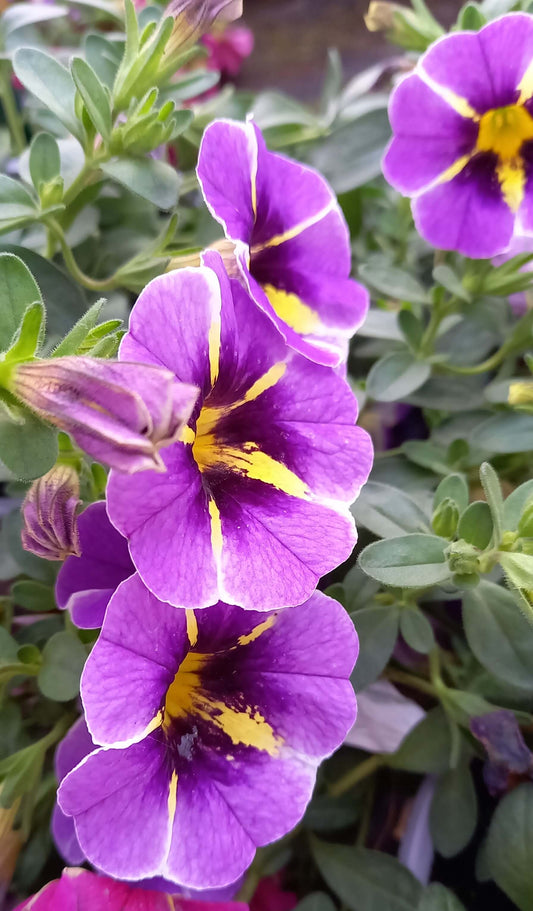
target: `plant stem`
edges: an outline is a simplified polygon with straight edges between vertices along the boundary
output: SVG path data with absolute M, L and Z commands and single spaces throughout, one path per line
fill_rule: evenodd
M 116 273 L 105 279 L 101 280 L 93 279 L 85 274 L 80 268 L 77 263 L 71 249 L 68 244 L 62 229 L 56 222 L 51 219 L 46 222 L 47 227 L 57 238 L 60 245 L 65 264 L 72 277 L 83 286 L 91 290 L 98 291 L 112 290 L 115 286 L 116 280 Z
M 422 678 L 394 668 L 389 668 L 386 672 L 386 677 L 393 682 L 397 682 L 431 696 L 437 699 L 437 693 L 434 685 L 430 682 Z
M 463 375 L 475 375 L 483 373 L 496 368 L 504 359 L 508 355 L 509 351 L 503 346 L 490 357 L 481 363 L 473 366 L 465 366 L 455 365 L 448 363 L 443 363 L 438 365 L 439 369 L 448 372 Z
M 367 777 L 375 773 L 379 768 L 385 764 L 385 759 L 379 754 L 371 756 L 367 759 L 360 763 L 343 776 L 329 788 L 329 792 L 330 796 L 335 797 L 340 796 Z
M 12 151 L 15 155 L 21 154 L 24 150 L 26 146 L 26 139 L 22 122 L 17 107 L 14 94 L 10 80 L 10 74 L 6 72 L 5 67 L 0 67 L 0 98 L 4 111 L 6 121 L 10 132 Z

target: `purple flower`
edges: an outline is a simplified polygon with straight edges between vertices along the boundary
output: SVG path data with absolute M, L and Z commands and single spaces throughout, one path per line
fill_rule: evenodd
M 45 475 L 32 483 L 22 505 L 23 526 L 21 536 L 23 548 L 47 560 L 64 560 L 71 554 L 79 555 L 80 547 L 76 511 L 79 501 L 79 476 L 73 467 L 66 465 L 57 465 Z
M 351 257 L 348 229 L 332 190 L 321 175 L 310 168 L 268 151 L 258 128 L 251 122 L 216 121 L 206 129 L 200 149 L 197 173 L 209 209 L 223 227 L 227 238 L 235 244 L 235 257 L 252 299 L 267 314 L 290 346 L 315 362 L 335 366 L 345 355 L 346 341 L 363 322 L 368 306 L 368 295 L 361 285 L 350 279 Z
M 56 585 L 56 599 L 59 609 L 69 609 L 73 622 L 80 628 L 97 628 L 101 627 L 109 600 L 120 583 L 135 572 L 128 550 L 127 541 L 111 524 L 107 515 L 105 503 L 101 501 L 88 506 L 78 518 L 79 544 L 79 551 L 77 555 L 68 557 L 58 575 Z
M 470 726 L 471 733 L 485 746 L 488 758 L 483 771 L 486 787 L 492 795 L 498 795 L 506 791 L 520 780 L 533 778 L 533 755 L 524 741 L 518 722 L 512 712 L 502 709 L 471 719 Z
M 247 905 L 241 903 L 225 902 L 207 902 L 191 901 L 180 897 L 175 899 L 168 895 L 138 887 L 78 868 L 68 868 L 63 871 L 61 879 L 52 881 L 43 887 L 40 892 L 18 905 L 15 911 L 71 911 L 247 911 Z
M 260 611 L 301 603 L 312 594 L 319 577 L 347 558 L 356 540 L 355 526 L 348 508 L 368 476 L 372 458 L 371 442 L 366 432 L 355 426 L 357 403 L 345 380 L 287 349 L 271 321 L 251 303 L 239 281 L 227 279 L 220 256 L 212 250 L 203 257 L 208 268 L 184 269 L 155 278 L 141 294 L 131 315 L 129 330 L 122 343 L 120 357 L 164 364 L 180 379 L 202 389 L 193 418 L 182 438 L 162 453 L 167 473 L 144 472 L 131 478 L 111 472 L 107 495 L 110 520 L 128 539 L 131 557 L 146 586 L 158 597 L 180 607 L 204 608 L 220 600 Z
M 197 42 L 201 36 L 207 32 L 215 22 L 229 22 L 238 18 L 242 15 L 242 0 L 170 0 L 164 12 L 164 16 L 173 16 L 175 21 L 173 30 L 165 50 L 165 57 L 168 58 L 171 54 L 182 51 Z
M 318 591 L 305 604 L 266 615 L 219 603 L 203 611 L 181 611 L 155 598 L 135 575 L 121 584 L 109 604 L 101 634 L 85 666 L 81 688 L 87 723 L 94 742 L 101 745 L 64 778 L 57 795 L 62 812 L 73 817 L 80 847 L 91 863 L 113 877 L 137 879 L 159 876 L 194 889 L 216 888 L 235 881 L 251 862 L 256 847 L 278 839 L 298 822 L 311 795 L 318 763 L 342 742 L 355 717 L 355 695 L 348 679 L 357 653 L 357 639 L 351 620 L 342 607 Z
M 18 364 L 10 376 L 10 389 L 28 406 L 44 418 L 71 435 L 79 446 L 95 458 L 123 472 L 130 473 L 148 469 L 165 470 L 159 451 L 177 438 L 190 416 L 199 391 L 189 385 L 177 383 L 173 374 L 160 366 L 131 363 L 120 363 L 87 357 L 67 356 Z
M 426 713 L 415 701 L 404 696 L 387 679 L 380 679 L 357 694 L 358 704 L 358 714 L 356 722 L 346 737 L 345 744 L 360 749 L 375 753 L 392 753 L 396 751 L 407 734 L 419 723 Z
M 431 836 L 429 821 L 431 807 L 436 787 L 436 778 L 432 775 L 427 775 L 420 786 L 414 799 L 405 831 L 402 837 L 398 854 L 399 861 L 413 873 L 422 884 L 427 885 L 430 879 L 435 850 Z
M 217 29 L 203 36 L 201 43 L 205 46 L 209 54 L 207 62 L 207 68 L 220 71 L 222 77 L 229 78 L 237 76 L 240 71 L 243 62 L 252 52 L 254 45 L 254 34 L 249 28 L 242 26 L 229 26 L 222 29 Z
M 413 210 L 416 226 L 424 238 L 435 247 L 456 250 L 467 256 L 486 258 L 505 251 L 516 228 L 527 234 L 533 230 L 533 18 L 523 13 L 512 13 L 491 22 L 478 32 L 461 32 L 448 35 L 437 41 L 421 58 L 414 72 L 401 82 L 393 93 L 389 113 L 394 136 L 383 161 L 384 177 L 404 195 L 414 197 Z
M 55 773 L 59 783 L 88 755 L 97 747 L 88 731 L 84 716 L 75 722 L 57 748 L 55 755 Z M 78 841 L 74 819 L 64 814 L 56 802 L 53 813 L 51 826 L 53 838 L 62 857 L 71 865 L 77 865 L 86 861 L 85 855 Z M 175 884 L 160 877 L 155 877 L 136 883 L 146 889 L 174 893 L 178 892 L 188 898 L 198 898 L 204 901 L 223 901 L 233 898 L 242 883 L 241 879 L 223 889 L 199 891 L 178 889 Z M 207 911 L 204 904 L 203 911 Z

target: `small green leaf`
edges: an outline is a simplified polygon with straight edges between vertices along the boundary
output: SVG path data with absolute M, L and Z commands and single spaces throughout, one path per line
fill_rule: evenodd
M 92 123 L 107 143 L 111 137 L 112 125 L 111 105 L 108 91 L 104 86 L 90 65 L 83 58 L 75 57 L 71 63 L 71 71 L 74 82 L 82 98 Z
M 519 786 L 503 797 L 496 809 L 490 825 L 486 846 L 488 867 L 492 877 L 498 885 L 521 911 L 530 911 L 533 906 L 533 784 L 527 783 Z
M 313 837 L 312 844 L 313 856 L 321 873 L 328 885 L 346 907 L 355 911 L 401 911 L 412 911 L 417 908 L 422 892 L 422 887 L 414 875 L 391 856 L 382 852 L 346 845 L 324 843 Z
M 16 408 L 17 421 L 11 420 L 4 410 L 0 410 L 0 459 L 9 470 L 20 480 L 32 480 L 43 475 L 50 470 L 56 461 L 58 452 L 57 439 L 57 431 L 43 422 L 36 416 L 25 408 Z
M 472 838 L 477 820 L 477 799 L 473 781 L 468 765 L 462 761 L 456 768 L 448 770 L 438 779 L 430 811 L 430 832 L 437 851 L 447 858 L 455 855 L 465 848 Z
M 55 610 L 56 606 L 53 589 L 49 586 L 32 580 L 22 580 L 13 584 L 11 591 L 14 603 L 27 610 L 35 612 L 46 612 Z
M 489 545 L 493 535 L 493 521 L 490 508 L 486 502 L 482 501 L 475 501 L 468 506 L 461 516 L 458 524 L 457 535 L 480 550 L 485 550 Z
M 2 253 L 0 257 L 0 349 L 4 351 L 8 349 L 11 344 L 29 306 L 37 302 L 42 303 L 41 293 L 31 273 L 25 264 L 18 257 L 8 253 Z
M 410 532 L 429 531 L 429 519 L 411 496 L 400 489 L 379 482 L 369 481 L 363 488 L 358 498 L 351 508 L 358 525 L 362 525 L 374 534 L 384 538 L 399 536 Z
M 479 31 L 487 22 L 486 18 L 477 3 L 467 3 L 462 9 L 459 14 L 457 22 L 458 28 L 462 30 L 475 31 Z
M 37 302 L 28 306 L 25 312 L 21 323 L 15 335 L 13 343 L 6 353 L 5 358 L 6 361 L 19 361 L 28 360 L 38 353 L 41 347 L 44 338 L 45 320 L 45 309 L 42 303 Z
M 102 165 L 102 171 L 128 189 L 165 211 L 172 209 L 177 204 L 181 182 L 180 175 L 169 164 L 153 159 L 135 159 L 119 159 L 108 162 Z
M 424 384 L 431 374 L 431 369 L 429 364 L 416 360 L 413 354 L 409 350 L 388 353 L 373 365 L 368 375 L 366 389 L 368 395 L 378 401 L 387 402 L 396 401 L 406 397 Z
M 362 265 L 359 270 L 359 274 L 362 279 L 383 294 L 395 300 L 400 300 L 413 303 L 429 303 L 429 296 L 426 290 L 410 273 L 389 264 L 381 260 Z
M 57 177 L 60 173 L 60 156 L 59 147 L 55 138 L 50 133 L 42 132 L 36 135 L 33 139 L 30 147 L 29 158 L 29 168 L 32 181 L 37 193 L 42 183 L 46 183 Z
M 503 510 L 503 525 L 505 530 L 516 530 L 525 505 L 533 495 L 533 479 L 522 484 L 513 491 L 505 500 Z
M 464 511 L 468 505 L 469 499 L 469 492 L 468 485 L 463 475 L 457 473 L 453 473 L 444 478 L 438 485 L 434 495 L 433 506 L 435 510 L 440 502 L 447 498 L 454 500 L 458 507 L 460 512 Z
M 421 653 L 426 654 L 434 647 L 435 642 L 433 630 L 431 624 L 427 618 L 418 607 L 409 607 L 402 609 L 400 616 L 400 631 L 407 644 L 413 649 Z
M 70 74 L 66 68 L 51 56 L 35 48 L 24 47 L 19 49 L 14 53 L 13 66 L 16 75 L 25 88 L 37 97 L 45 106 L 49 108 L 73 136 L 82 142 L 84 134 L 82 125 L 76 116 L 74 107 L 75 87 Z
M 533 590 L 533 555 L 521 553 L 508 553 L 504 552 L 499 554 L 499 561 L 509 581 L 510 586 L 514 588 L 528 590 Z
M 416 911 L 466 911 L 465 907 L 453 893 L 444 886 L 439 883 L 431 883 L 426 889 L 422 897 L 422 899 Z
M 480 468 L 480 478 L 491 513 L 494 527 L 494 535 L 496 545 L 500 542 L 503 530 L 503 499 L 500 482 L 497 474 L 489 462 L 483 462 Z
M 510 592 L 503 588 L 490 582 L 482 581 L 477 588 L 466 592 L 463 597 L 463 623 L 468 643 L 479 662 L 490 672 L 506 681 L 519 687 L 531 688 L 533 677 L 533 629 L 523 617 Z
M 459 277 L 449 265 L 442 264 L 435 267 L 433 271 L 433 277 L 435 281 L 455 296 L 467 303 L 471 301 L 471 295 L 463 285 Z
M 420 534 L 412 534 L 372 543 L 363 550 L 359 558 L 359 565 L 364 572 L 386 585 L 398 587 L 407 587 L 420 588 L 439 584 L 449 579 L 452 575 L 446 560 L 445 552 L 448 542 L 436 536 Z
M 37 681 L 40 689 L 44 696 L 55 701 L 63 702 L 72 699 L 78 694 L 80 677 L 87 656 L 85 648 L 75 634 L 68 632 L 58 632 L 46 644 L 42 653 L 42 667 L 38 675 Z
M 450 761 L 452 746 L 452 741 L 450 724 L 442 708 L 438 706 L 430 711 L 404 739 L 397 752 L 388 758 L 388 763 L 396 768 L 419 773 L 432 773 L 439 774 L 445 772 L 450 766 Z
M 477 447 L 496 454 L 508 454 L 533 450 L 533 415 L 510 412 L 505 412 L 491 418 L 477 427 L 473 441 Z
M 58 345 L 54 351 L 52 356 L 57 357 L 76 354 L 89 334 L 96 327 L 105 299 L 102 298 L 92 305 L 88 310 L 78 321 Z
M 351 616 L 359 638 L 359 656 L 351 678 L 354 687 L 357 693 L 376 680 L 388 661 L 397 640 L 399 623 L 399 608 L 395 605 L 373 605 L 356 611 Z

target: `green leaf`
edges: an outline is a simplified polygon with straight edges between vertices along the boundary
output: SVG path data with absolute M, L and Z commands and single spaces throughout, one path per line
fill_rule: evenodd
M 427 714 L 419 723 L 404 739 L 397 752 L 388 758 L 388 764 L 396 768 L 418 773 L 428 773 L 441 774 L 449 769 L 452 746 L 452 741 L 450 724 L 443 709 L 438 706 L 431 710 Z
M 499 554 L 499 561 L 509 581 L 511 587 L 520 589 L 533 590 L 533 555 L 521 553 L 508 553 L 504 552 Z
M 533 680 L 533 630 L 519 610 L 510 592 L 503 588 L 490 582 L 482 581 L 476 589 L 465 592 L 463 599 L 463 623 L 468 643 L 479 662 L 496 676 L 516 686 L 530 688 Z
M 16 333 L 12 344 L 6 353 L 5 357 L 6 361 L 13 360 L 19 361 L 29 359 L 38 353 L 42 345 L 45 327 L 45 309 L 42 303 L 36 302 L 28 307 L 25 312 L 21 323 Z
M 13 583 L 11 593 L 14 603 L 27 610 L 34 612 L 46 612 L 55 610 L 56 606 L 53 589 L 49 586 L 42 583 L 31 580 L 23 580 Z
M 350 612 L 358 610 L 371 605 L 373 597 L 379 589 L 379 584 L 368 576 L 355 564 L 348 572 L 345 577 L 342 584 L 344 590 L 347 607 Z
M 180 175 L 169 164 L 148 157 L 147 159 L 119 159 L 102 164 L 102 170 L 107 176 L 112 178 L 131 191 L 152 203 L 159 208 L 165 211 L 172 209 L 177 203 L 181 181 Z
M 358 498 L 352 507 L 352 512 L 358 525 L 362 525 L 374 534 L 384 538 L 393 537 L 411 532 L 429 531 L 429 519 L 411 496 L 399 489 L 389 485 L 373 481 L 369 481 L 363 488 Z
M 429 377 L 431 372 L 429 364 L 417 360 L 409 350 L 389 353 L 373 364 L 367 378 L 366 391 L 368 395 L 378 401 L 387 402 L 396 401 L 404 398 L 424 384 Z
M 457 536 L 463 539 L 481 550 L 483 550 L 489 546 L 493 533 L 493 521 L 490 508 L 486 502 L 482 501 L 475 501 L 469 505 L 460 517 L 457 530 Z
M 420 588 L 439 584 L 451 578 L 452 574 L 446 561 L 445 552 L 448 542 L 438 536 L 419 534 L 412 534 L 372 543 L 363 550 L 359 558 L 359 565 L 364 572 L 386 585 L 398 587 L 407 587 Z
M 472 838 L 477 822 L 477 799 L 474 785 L 468 765 L 462 761 L 455 769 L 448 770 L 438 780 L 431 806 L 429 823 L 431 835 L 437 851 L 445 857 L 452 857 L 465 848 Z
M 426 654 L 433 648 L 435 641 L 433 630 L 431 624 L 427 618 L 417 606 L 412 607 L 403 608 L 400 615 L 400 631 L 407 644 L 413 649 L 421 653 Z
M 495 706 L 487 701 L 485 698 L 477 693 L 466 690 L 447 688 L 442 696 L 442 701 L 451 717 L 461 726 L 469 729 L 470 720 L 475 717 L 480 717 L 495 710 Z
M 74 321 L 83 315 L 87 308 L 83 291 L 75 282 L 53 263 L 31 250 L 26 248 L 13 245 L 4 245 L 2 249 L 20 258 L 31 271 L 41 289 L 44 300 L 46 304 L 48 341 L 55 341 L 64 335 L 71 327 Z
M 90 65 L 84 59 L 74 57 L 71 63 L 71 71 L 74 82 L 82 98 L 92 123 L 107 143 L 111 137 L 112 125 L 111 105 L 108 91 L 104 86 Z
M 359 270 L 359 274 L 362 280 L 369 284 L 379 292 L 392 299 L 415 303 L 429 303 L 429 295 L 427 291 L 410 273 L 389 264 L 385 261 L 377 258 L 370 263 L 362 265 Z
M 57 458 L 58 451 L 57 440 L 57 431 L 43 422 L 36 416 L 25 408 L 16 408 L 17 421 L 11 420 L 3 409 L 0 409 L 0 459 L 7 468 L 18 478 L 22 480 L 32 480 L 41 476 L 51 469 Z
M 0 762 L 0 778 L 2 782 L 2 787 L 0 793 L 0 807 L 10 808 L 17 799 L 30 792 L 36 787 L 41 774 L 44 758 L 44 751 L 38 742 L 7 757 Z
M 11 662 L 17 659 L 18 644 L 15 640 L 4 627 L 0 627 L 0 659 L 3 661 Z
M 308 895 L 295 907 L 294 911 L 336 911 L 336 908 L 331 898 L 326 893 L 320 892 L 315 892 Z
M 58 632 L 48 641 L 43 649 L 42 658 L 43 663 L 37 679 L 39 687 L 44 696 L 55 701 L 63 702 L 72 699 L 78 694 L 80 677 L 87 656 L 85 648 L 75 634 L 68 632 Z
M 391 654 L 397 640 L 399 624 L 399 608 L 395 605 L 373 605 L 356 611 L 351 616 L 359 638 L 359 656 L 351 678 L 354 687 L 357 693 L 376 680 L 385 666 Z
M 431 883 L 425 890 L 420 903 L 416 911 L 466 911 L 465 907 L 453 893 L 444 886 L 439 883 Z
M 530 498 L 533 497 L 533 479 L 522 484 L 513 491 L 505 500 L 503 510 L 503 525 L 505 530 L 516 530 L 524 507 Z
M 500 482 L 497 474 L 489 462 L 483 462 L 480 467 L 480 479 L 491 512 L 494 529 L 494 534 L 496 545 L 500 542 L 503 529 L 502 527 L 503 515 L 503 499 Z
M 387 854 L 358 847 L 326 843 L 313 838 L 312 843 L 313 855 L 319 869 L 327 884 L 346 906 L 354 911 L 413 911 L 417 906 L 422 894 L 422 886 L 410 871 L 405 868 L 394 858 Z
M 433 503 L 434 510 L 438 506 L 440 502 L 447 498 L 454 500 L 458 507 L 460 512 L 464 511 L 468 505 L 469 497 L 469 490 L 468 485 L 463 475 L 456 473 L 449 475 L 440 482 L 435 492 Z
M 33 139 L 30 147 L 29 158 L 29 168 L 32 181 L 35 188 L 38 192 L 41 184 L 46 183 L 57 177 L 60 173 L 60 156 L 59 147 L 56 140 L 50 133 L 43 132 L 37 134 Z
M 359 817 L 361 812 L 361 801 L 357 796 L 348 798 L 345 794 L 339 797 L 333 797 L 327 794 L 322 794 L 314 796 L 306 811 L 304 819 L 304 826 L 317 832 L 330 832 L 353 825 Z
M 476 446 L 492 453 L 507 454 L 530 451 L 533 447 L 533 416 L 528 414 L 505 412 L 491 418 L 477 427 L 473 441 Z
M 41 293 L 31 273 L 25 264 L 16 256 L 4 252 L 0 257 L 0 349 L 4 351 L 9 348 L 29 306 L 37 302 L 42 303 Z
M 462 9 L 459 14 L 457 24 L 460 30 L 478 31 L 485 25 L 487 21 L 480 8 L 477 3 L 467 3 Z
M 467 303 L 471 302 L 471 295 L 468 290 L 464 287 L 459 277 L 450 266 L 443 264 L 435 267 L 433 271 L 433 277 L 435 281 L 459 299 Z
M 25 88 L 37 97 L 45 106 L 49 108 L 73 136 L 82 142 L 84 134 L 82 125 L 76 116 L 74 104 L 75 94 L 75 87 L 70 74 L 66 68 L 51 56 L 35 48 L 23 47 L 16 51 L 13 60 L 13 67 L 16 75 Z
M 490 825 L 487 841 L 487 860 L 491 876 L 502 890 L 521 911 L 530 911 L 533 906 L 533 785 L 529 783 L 521 785 L 502 798 L 496 809 Z
M 89 309 L 78 321 L 66 336 L 62 340 L 53 352 L 53 356 L 56 357 L 76 354 L 89 334 L 96 327 L 105 299 L 102 298 L 92 305 Z

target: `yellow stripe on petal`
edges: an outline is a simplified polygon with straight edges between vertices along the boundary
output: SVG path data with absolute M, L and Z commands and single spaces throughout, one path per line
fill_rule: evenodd
M 265 752 L 274 757 L 279 754 L 283 739 L 275 735 L 272 727 L 259 712 L 248 706 L 244 712 L 239 712 L 227 706 L 222 702 L 214 702 L 211 707 L 219 713 L 215 715 L 202 712 L 201 717 L 208 718 L 228 736 L 234 745 L 242 744 Z
M 170 782 L 168 801 L 168 810 L 170 825 L 172 827 L 176 811 L 177 801 L 177 790 L 178 778 L 177 773 L 173 770 Z
M 210 370 L 210 377 L 211 385 L 214 385 L 218 377 L 220 364 L 221 329 L 220 319 L 216 319 L 211 322 L 208 339 L 208 343 Z
M 472 107 L 466 99 L 458 95 L 450 89 L 433 80 L 424 70 L 420 70 L 420 75 L 429 87 L 440 97 L 454 110 L 460 115 L 466 118 L 474 120 L 479 120 L 479 113 Z
M 496 171 L 504 199 L 512 212 L 516 212 L 519 208 L 523 200 L 526 181 L 526 176 L 524 168 L 520 160 L 513 162 L 503 162 L 497 166 Z
M 255 641 L 266 631 L 274 626 L 277 618 L 277 614 L 271 614 L 267 619 L 252 629 L 250 633 L 240 636 L 237 641 L 239 646 L 245 646 Z
M 293 472 L 282 463 L 276 460 L 260 450 L 256 443 L 246 441 L 241 448 L 221 446 L 214 446 L 209 454 L 211 467 L 218 465 L 224 465 L 228 470 L 237 472 L 248 478 L 266 483 L 287 494 L 300 498 L 306 498 L 309 492 L 307 485 Z
M 438 177 L 437 184 L 448 182 L 458 175 L 470 161 L 472 156 L 470 155 L 463 156 L 455 162 Z
M 198 625 L 194 611 L 190 609 L 186 609 L 186 626 L 187 634 L 189 641 L 191 647 L 195 646 L 197 642 L 198 638 Z
M 163 714 L 161 710 L 157 714 L 147 726 L 143 732 L 142 737 L 144 738 L 154 731 L 158 729 L 162 725 L 163 721 Z
M 251 252 L 252 256 L 260 252 L 265 249 L 280 245 L 298 236 L 308 229 L 321 221 L 337 207 L 334 199 L 328 205 L 313 215 L 303 220 L 296 225 L 278 234 L 259 244 L 255 245 L 251 248 Z
M 208 506 L 211 523 L 211 541 L 214 557 L 218 565 L 222 552 L 223 542 L 220 513 L 213 499 L 211 499 Z
M 298 333 L 303 334 L 316 333 L 320 326 L 320 321 L 317 314 L 295 294 L 286 292 L 266 284 L 263 289 L 277 316 Z
M 529 65 L 524 74 L 517 88 L 520 93 L 517 104 L 523 104 L 533 96 L 533 60 Z
M 285 362 L 278 362 L 271 367 L 267 372 L 256 381 L 252 385 L 247 391 L 242 399 L 232 404 L 227 410 L 233 410 L 241 405 L 256 399 L 264 392 L 276 385 L 285 373 L 287 366 Z

